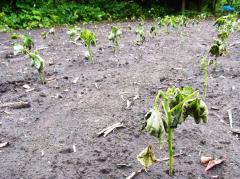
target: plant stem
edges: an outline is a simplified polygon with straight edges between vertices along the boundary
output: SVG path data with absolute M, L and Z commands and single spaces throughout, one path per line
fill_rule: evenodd
M 204 75 L 204 98 L 206 99 L 207 98 L 208 84 L 208 64 L 207 63 L 205 64 L 204 65 L 203 69 L 204 73 L 203 71 Z
M 45 76 L 43 71 L 38 71 L 39 75 L 39 78 L 42 84 L 45 84 L 46 83 Z
M 172 176 L 173 172 L 173 153 L 172 138 L 172 130 L 171 125 L 172 117 L 170 112 L 167 113 L 168 121 L 168 142 L 169 158 L 169 175 Z
M 173 174 L 173 152 L 172 137 L 172 130 L 171 126 L 172 122 L 172 114 L 169 108 L 168 99 L 166 98 L 164 98 L 164 106 L 167 117 L 168 127 L 168 144 L 169 160 L 169 175 L 172 176 Z
M 93 54 L 90 48 L 90 46 L 87 46 L 87 49 L 89 53 L 89 59 L 92 60 L 93 60 Z

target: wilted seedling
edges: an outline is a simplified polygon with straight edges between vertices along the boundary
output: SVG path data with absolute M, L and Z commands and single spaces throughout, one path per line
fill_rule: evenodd
M 76 26 L 69 26 L 67 32 L 67 33 L 70 37 L 72 40 L 76 41 L 80 39 L 80 28 Z
M 151 37 L 155 37 L 157 34 L 157 27 L 155 26 L 151 26 L 150 31 L 150 35 Z
M 25 36 L 21 36 L 22 42 L 22 44 L 15 43 L 13 47 L 14 51 L 14 55 L 20 54 L 27 55 L 31 60 L 32 67 L 36 68 L 38 70 L 39 78 L 42 84 L 45 84 L 44 67 L 44 61 L 42 57 L 39 54 L 38 50 L 36 50 L 33 52 L 30 51 L 33 46 L 33 41 L 31 37 L 27 36 L 23 35 Z
M 143 129 L 150 134 L 158 138 L 160 144 L 160 148 L 161 148 L 166 135 L 168 136 L 168 141 L 169 163 L 169 174 L 172 175 L 173 173 L 173 156 L 172 133 L 173 129 L 177 128 L 181 124 L 186 121 L 187 117 L 190 116 L 193 118 L 196 124 L 199 124 L 201 121 L 205 123 L 207 122 L 208 110 L 206 104 L 200 99 L 198 91 L 194 91 L 191 87 L 178 88 L 172 87 L 174 88 L 170 88 L 165 92 L 160 90 L 157 95 L 155 99 L 153 108 L 146 114 Z M 164 111 L 165 116 L 161 115 Z M 148 155 L 144 155 L 147 157 Z M 147 165 L 143 167 L 147 167 Z
M 113 26 L 112 26 L 110 34 L 109 33 L 108 38 L 111 42 L 112 40 L 112 42 L 114 46 L 114 53 L 116 53 L 119 49 L 119 43 L 122 33 L 121 29 L 117 28 L 119 27 Z
M 44 84 L 45 83 L 45 79 L 44 70 L 45 64 L 43 58 L 39 55 L 39 51 L 37 50 L 36 50 L 33 52 L 27 53 L 28 56 L 31 60 L 32 67 L 36 68 L 38 71 L 40 81 Z
M 55 30 L 56 29 L 53 28 L 49 29 L 49 31 L 42 32 L 41 35 L 43 38 L 44 39 L 45 39 L 50 35 L 55 36 Z
M 226 43 L 225 43 L 221 40 L 220 39 L 216 39 L 213 43 L 211 47 L 210 48 L 209 53 L 210 55 L 215 57 L 215 60 L 218 59 L 216 58 L 227 54 L 227 50 Z
M 163 18 L 158 18 L 158 25 L 161 27 L 166 27 L 166 33 L 169 33 L 169 29 L 170 27 L 177 28 L 179 26 L 186 26 L 187 24 L 188 18 L 185 16 L 181 15 L 179 16 L 166 16 Z
M 17 34 L 15 33 L 11 35 L 11 39 L 21 39 L 22 41 L 22 43 L 23 47 L 29 50 L 34 47 L 34 43 L 31 37 L 27 35 Z
M 96 44 L 96 35 L 91 31 L 87 29 L 85 29 L 81 31 L 80 36 L 80 37 L 83 42 L 83 43 L 87 49 L 86 53 L 85 51 L 85 56 L 91 60 L 93 60 L 93 53 L 91 49 L 91 46 L 95 46 Z
M 137 36 L 137 41 L 135 42 L 139 45 L 143 44 L 143 42 L 144 42 L 146 38 L 145 39 L 144 25 L 142 22 L 141 23 L 140 22 L 138 26 L 135 31 L 135 32 Z
M 221 56 L 225 56 L 228 53 L 227 46 L 228 39 L 231 33 L 235 30 L 236 30 L 237 24 L 238 26 L 237 15 L 235 14 L 229 14 L 231 15 L 221 17 L 216 20 L 215 25 L 217 25 L 218 28 L 218 32 L 217 37 L 211 45 L 207 55 L 200 61 L 200 69 L 203 70 L 204 76 L 204 96 L 207 97 L 208 76 L 208 71 L 209 65 L 214 65 L 214 68 L 212 69 L 216 69 L 217 62 L 217 58 Z

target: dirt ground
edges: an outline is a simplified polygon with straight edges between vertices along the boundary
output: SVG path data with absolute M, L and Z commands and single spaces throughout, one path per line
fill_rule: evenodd
M 130 23 L 117 23 L 123 30 L 123 37 L 120 44 L 120 51 L 117 57 L 113 55 L 111 44 L 106 37 L 112 24 L 101 24 L 87 27 L 96 32 L 98 39 L 97 45 L 94 49 L 95 57 L 94 63 L 84 59 L 84 46 L 78 46 L 70 42 L 66 32 L 66 28 L 56 28 L 56 37 L 49 37 L 44 41 L 39 34 L 45 29 L 19 32 L 33 36 L 37 48 L 43 49 L 40 52 L 46 61 L 46 78 L 50 81 L 45 85 L 39 84 L 36 70 L 31 68 L 30 61 L 21 55 L 13 57 L 11 45 L 14 41 L 9 38 L 10 34 L 0 33 L 0 103 L 23 101 L 28 101 L 31 107 L 19 109 L 0 108 L 0 142 L 9 142 L 9 146 L 0 149 L 0 178 L 18 178 L 37 179 L 51 178 L 116 179 L 125 178 L 133 172 L 142 169 L 135 156 L 149 144 L 153 144 L 157 157 L 162 158 L 167 157 L 167 144 L 159 153 L 157 139 L 145 133 L 140 130 L 144 115 L 151 107 L 156 93 L 160 88 L 164 90 L 171 86 L 180 86 L 189 85 L 203 93 L 203 75 L 199 73 L 199 61 L 206 51 L 216 35 L 215 28 L 212 21 L 206 21 L 196 25 L 171 31 L 168 35 L 162 29 L 154 39 L 147 36 L 147 41 L 141 46 L 134 45 L 135 35 L 128 27 Z M 197 125 L 190 119 L 173 132 L 175 153 L 183 152 L 182 156 L 175 158 L 174 173 L 173 178 L 181 179 L 195 179 L 216 178 L 235 179 L 240 178 L 240 139 L 238 135 L 230 132 L 228 114 L 227 110 L 231 109 L 233 116 L 233 124 L 234 128 L 240 129 L 239 107 L 240 101 L 240 56 L 239 33 L 234 33 L 231 37 L 229 43 L 229 55 L 219 58 L 219 64 L 217 70 L 210 75 L 208 97 L 206 101 L 209 108 L 209 123 Z M 168 168 L 168 162 L 156 163 L 147 173 L 141 173 L 136 178 L 143 179 L 171 178 L 167 175 Z M 212 156 L 216 158 L 225 157 L 224 163 L 207 172 L 204 171 L 205 167 L 201 165 L 199 161 L 201 156 Z M 122 122 L 126 128 L 118 128 L 105 137 L 98 137 L 97 133 L 102 129 L 118 122 Z M 33 89 L 28 92 L 22 87 L 26 84 Z M 146 23 L 146 29 L 150 29 L 150 23 Z M 132 103 L 127 109 L 127 100 Z M 72 151 L 74 145 L 77 151 Z M 117 164 L 126 164 L 121 167 Z

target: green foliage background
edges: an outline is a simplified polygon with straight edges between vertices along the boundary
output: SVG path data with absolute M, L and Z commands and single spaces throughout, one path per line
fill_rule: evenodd
M 97 0 L 25 0 L 0 0 L 0 30 L 2 28 L 23 29 L 21 28 L 27 29 L 49 27 L 53 25 L 64 24 L 72 24 L 76 22 L 91 22 L 109 20 L 107 21 L 116 20 L 122 20 L 134 18 L 138 18 L 143 16 L 146 18 L 153 18 L 169 14 L 178 13 L 181 8 L 181 0 L 169 1 L 165 0 Z M 205 11 L 211 9 L 214 0 L 191 0 L 193 1 L 188 1 L 187 8 L 189 10 L 187 14 L 192 15 L 192 10 Z M 218 0 L 213 4 L 218 8 L 227 1 L 222 0 Z M 239 0 L 235 0 L 234 3 L 237 9 L 240 9 L 240 4 Z

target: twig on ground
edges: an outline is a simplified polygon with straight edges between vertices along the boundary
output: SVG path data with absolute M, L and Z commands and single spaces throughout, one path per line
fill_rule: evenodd
M 132 179 L 138 175 L 139 174 L 146 171 L 144 170 L 146 169 L 141 169 L 137 171 L 131 173 L 131 175 L 130 175 L 125 179 Z
M 233 123 L 232 117 L 232 113 L 230 108 L 228 111 L 229 120 L 230 124 L 230 128 L 233 129 L 233 128 L 232 121 Z
M 3 148 L 8 146 L 9 144 L 9 142 L 2 142 L 4 143 L 0 143 L 0 148 Z
M 15 109 L 27 108 L 30 107 L 30 103 L 28 102 L 20 101 L 18 102 L 14 102 L 0 103 L 0 108 L 6 108 L 7 107 Z
M 232 134 L 233 133 L 240 134 L 240 129 L 234 129 L 233 126 L 233 121 L 231 109 L 228 110 L 229 121 Z
M 123 127 L 125 126 L 121 123 L 119 122 L 113 125 L 103 129 L 103 130 L 96 134 L 99 136 L 102 135 L 105 137 L 115 129 L 118 128 Z

